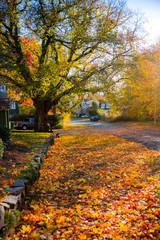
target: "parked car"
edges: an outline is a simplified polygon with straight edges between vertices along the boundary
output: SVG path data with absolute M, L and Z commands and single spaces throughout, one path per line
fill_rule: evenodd
M 101 119 L 97 116 L 90 116 L 90 121 L 97 121 Z
M 15 128 L 24 130 L 29 129 L 34 129 L 35 123 L 35 119 L 33 118 L 27 118 L 23 121 L 16 121 L 15 124 Z M 50 128 L 50 124 L 48 123 L 47 122 L 48 130 Z
M 87 118 L 91 117 L 87 114 L 83 115 L 82 114 L 81 118 Z
M 35 119 L 33 118 L 27 118 L 23 121 L 16 121 L 15 124 L 15 128 L 20 129 L 26 130 L 27 129 L 33 129 L 35 125 Z

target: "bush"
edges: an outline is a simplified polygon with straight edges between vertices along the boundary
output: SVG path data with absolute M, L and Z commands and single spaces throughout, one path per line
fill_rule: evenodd
M 11 139 L 10 138 L 11 131 L 9 130 L 10 129 L 2 125 L 0 125 L 0 138 L 3 139 L 1 140 L 5 142 Z
M 8 211 L 5 211 L 4 219 L 5 225 L 6 223 L 9 230 L 11 228 L 14 227 L 15 220 L 16 220 L 15 216 L 12 212 Z
M 60 114 L 54 114 L 52 115 L 48 115 L 48 122 L 50 125 L 52 130 L 53 129 L 62 129 L 63 127 L 63 122 L 62 115 Z
M 124 115 L 120 115 L 118 116 L 109 118 L 108 121 L 110 123 L 121 122 L 130 121 L 137 120 L 129 117 L 130 116 Z
M 30 182 L 28 183 L 32 185 L 39 177 L 40 175 L 39 171 L 38 173 L 34 167 L 29 167 L 31 168 L 22 169 L 21 172 L 21 176 L 20 174 L 19 178 L 26 179 Z
M 12 212 L 10 211 L 5 211 L 4 220 L 5 224 L 7 225 L 8 229 L 10 229 L 14 227 L 19 223 L 20 217 L 20 212 L 17 210 L 13 210 Z
M 0 137 L 0 160 L 3 156 L 4 147 L 3 144 L 2 139 Z

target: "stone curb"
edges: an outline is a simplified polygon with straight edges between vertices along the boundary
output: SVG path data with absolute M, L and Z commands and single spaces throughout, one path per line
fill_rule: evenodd
M 15 180 L 11 188 L 12 189 L 4 189 L 4 191 L 8 194 L 5 199 L 1 202 L 0 203 L 0 240 L 4 240 L 8 237 L 7 236 L 12 228 L 16 227 L 17 224 L 19 219 L 18 218 L 20 214 L 20 210 L 23 203 L 28 193 L 29 187 L 39 178 L 40 174 L 40 169 L 41 165 L 47 154 L 49 146 L 54 144 L 54 136 L 53 134 L 48 138 L 47 138 L 37 154 L 33 157 L 31 163 L 30 162 L 30 167 L 23 170 L 21 172 L 20 178 Z M 13 223 L 9 225 L 8 225 L 6 220 L 8 218 L 10 223 L 11 222 Z

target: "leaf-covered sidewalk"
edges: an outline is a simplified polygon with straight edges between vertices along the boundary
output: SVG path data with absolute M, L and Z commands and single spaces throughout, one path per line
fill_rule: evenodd
M 65 240 L 74 239 L 86 240 L 107 239 L 112 239 L 116 240 L 123 239 L 153 239 L 157 240 L 160 239 L 160 181 L 159 168 L 160 154 L 154 151 L 148 150 L 139 144 L 133 143 L 117 137 L 103 133 L 76 131 L 68 131 L 61 134 L 60 138 L 55 138 L 55 145 L 51 147 L 48 153 L 48 157 L 44 160 L 41 170 L 41 176 L 31 189 L 30 194 L 31 201 L 27 209 L 22 212 L 21 219 L 21 223 L 17 228 L 7 239 L 13 239 L 17 240 L 24 239 L 46 240 L 57 239 Z

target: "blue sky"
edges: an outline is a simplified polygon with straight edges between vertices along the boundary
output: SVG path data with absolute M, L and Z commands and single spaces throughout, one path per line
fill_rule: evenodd
M 147 31 L 149 34 L 148 41 L 149 41 L 152 43 L 150 44 L 158 42 L 158 39 L 160 39 L 160 0 L 126 0 L 127 5 L 130 9 L 138 11 L 144 14 L 145 18 L 148 19 L 148 23 L 147 21 L 144 26 Z

